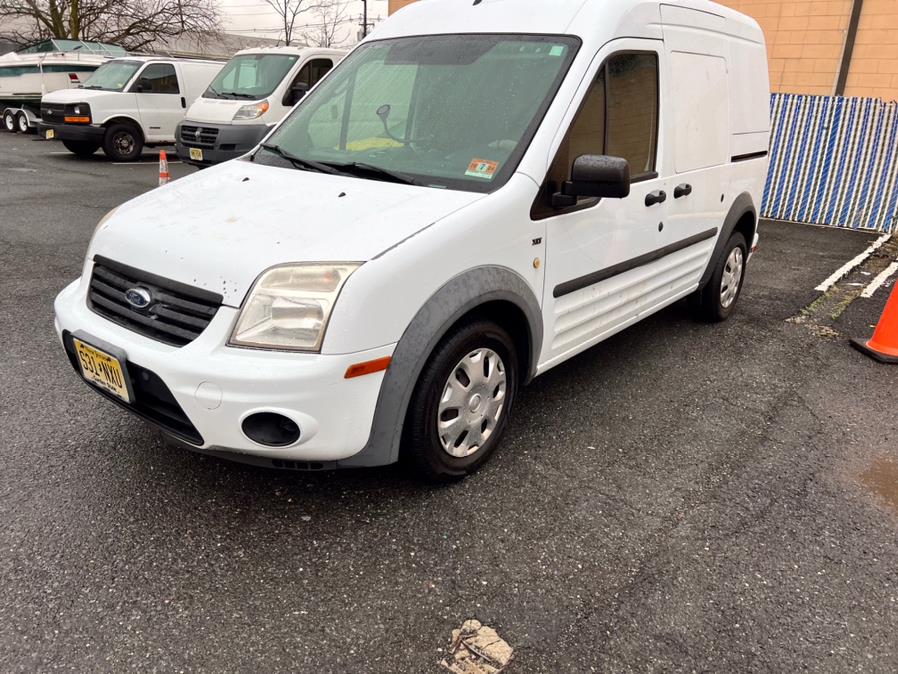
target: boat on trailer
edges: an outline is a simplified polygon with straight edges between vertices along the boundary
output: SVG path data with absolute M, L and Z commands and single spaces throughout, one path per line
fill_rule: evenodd
M 44 95 L 60 89 L 80 87 L 87 78 L 101 65 L 112 58 L 128 54 L 121 46 L 97 42 L 63 39 L 49 39 L 16 51 L 0 56 L 0 113 L 2 117 L 2 128 L 11 132 L 27 132 L 35 128 L 39 121 L 40 101 Z

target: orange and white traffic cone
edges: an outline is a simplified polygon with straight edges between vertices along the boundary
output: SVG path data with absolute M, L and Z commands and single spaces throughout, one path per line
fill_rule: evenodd
M 171 179 L 167 159 L 166 151 L 162 150 L 159 156 L 159 186 L 161 186 L 169 183 Z
M 896 283 L 887 305 L 872 339 L 868 341 L 862 340 L 852 340 L 853 346 L 867 355 L 883 363 L 898 364 L 898 283 Z

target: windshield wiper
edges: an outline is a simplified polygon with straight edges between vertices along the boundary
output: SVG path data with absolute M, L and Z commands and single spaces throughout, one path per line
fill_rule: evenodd
M 422 185 L 419 181 L 403 173 L 362 162 L 352 162 L 343 164 L 328 162 L 328 165 L 334 167 L 342 172 L 352 174 L 362 178 L 363 173 L 386 181 L 409 185 Z
M 225 92 L 220 92 L 219 91 L 220 95 L 229 96 L 236 98 L 246 99 L 257 100 L 256 95 L 239 92 L 227 91 Z
M 347 175 L 340 170 L 329 165 L 315 161 L 304 159 L 292 154 L 275 144 L 262 144 L 260 147 L 290 162 L 297 168 L 333 175 Z

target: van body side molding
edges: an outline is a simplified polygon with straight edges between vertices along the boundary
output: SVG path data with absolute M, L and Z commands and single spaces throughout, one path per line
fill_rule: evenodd
M 586 275 L 567 281 L 556 286 L 552 294 L 556 299 L 604 281 L 616 276 L 653 262 L 707 240 L 715 237 L 719 230 L 715 227 L 651 252 Z

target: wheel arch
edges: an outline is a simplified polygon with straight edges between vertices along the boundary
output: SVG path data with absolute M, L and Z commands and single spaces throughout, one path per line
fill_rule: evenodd
M 135 127 L 140 134 L 142 142 L 145 142 L 145 135 L 142 127 L 139 121 L 132 117 L 124 115 L 117 115 L 104 121 L 101 126 L 107 129 L 116 124 L 126 124 Z
M 714 271 L 715 264 L 733 233 L 739 231 L 744 235 L 749 249 L 751 248 L 758 225 L 758 214 L 750 193 L 744 192 L 735 199 L 723 223 L 715 248 L 700 282 L 700 289 L 707 285 Z
M 399 340 L 381 386 L 368 443 L 360 453 L 339 464 L 346 467 L 386 465 L 397 461 L 407 409 L 420 374 L 437 345 L 453 329 L 468 321 L 486 318 L 495 321 L 508 330 L 518 348 L 523 383 L 529 382 L 535 375 L 543 338 L 541 309 L 533 290 L 519 274 L 505 267 L 486 266 L 472 269 L 455 277 L 442 286 L 418 311 Z

